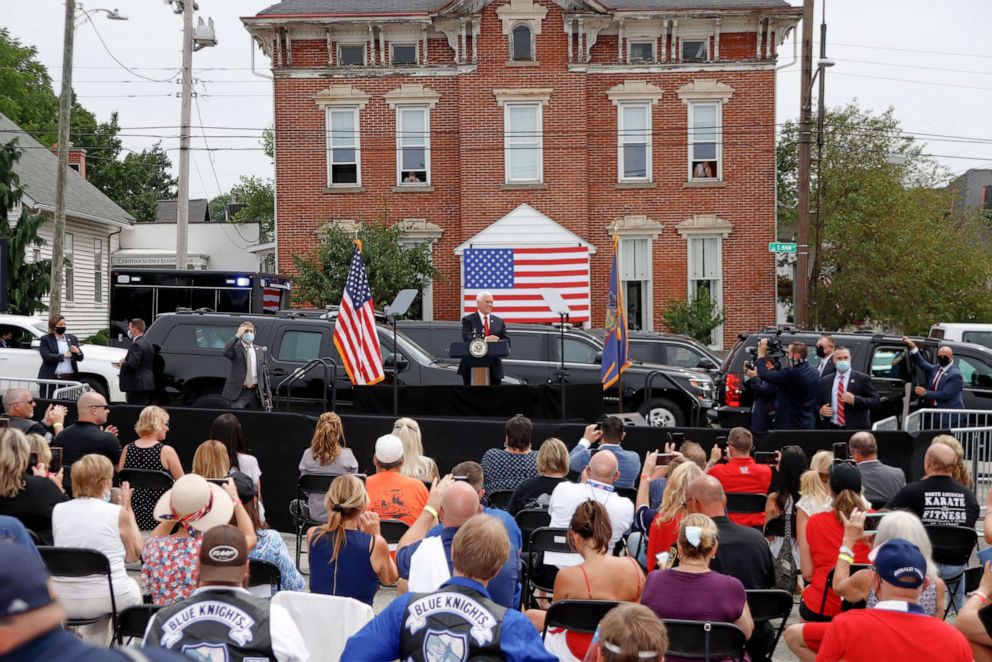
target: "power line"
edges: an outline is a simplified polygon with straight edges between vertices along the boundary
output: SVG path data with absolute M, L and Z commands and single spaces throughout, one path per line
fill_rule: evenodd
M 992 55 L 975 53 L 936 51 L 900 48 L 884 46 L 856 44 L 848 44 L 837 42 L 830 42 L 829 47 L 837 46 L 868 49 L 931 55 L 942 55 L 958 57 L 964 57 L 988 59 L 992 59 Z M 820 42 L 814 42 L 818 45 Z
M 865 60 L 835 57 L 830 58 L 838 62 L 848 62 L 862 64 L 866 64 L 889 67 L 905 68 L 917 70 L 923 70 L 975 75 L 992 75 L 992 71 L 967 70 L 939 67 L 933 67 L 910 64 L 903 64 Z M 268 81 L 259 80 L 258 82 L 264 83 Z M 248 82 L 256 82 L 254 81 L 245 81 Z
M 105 41 L 97 27 L 95 22 L 87 11 L 81 7 L 81 11 L 88 17 L 89 23 L 92 27 L 104 49 L 111 58 L 123 69 L 134 76 L 154 82 L 167 82 L 176 75 L 174 74 L 168 79 L 155 79 L 136 72 L 128 67 L 115 56 Z
M 893 78 L 880 76 L 832 71 L 830 75 L 836 75 L 869 79 L 891 81 L 951 88 L 964 89 L 969 89 L 983 91 L 992 91 L 992 88 L 975 86 L 945 83 L 930 81 L 924 81 L 912 79 Z

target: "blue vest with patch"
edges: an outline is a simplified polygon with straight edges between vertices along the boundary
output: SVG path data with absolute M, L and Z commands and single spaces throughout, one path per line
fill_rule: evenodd
M 501 626 L 506 609 L 471 587 L 449 584 L 432 593 L 412 594 L 403 616 L 401 643 L 401 659 L 429 662 L 487 662 L 505 659 L 500 646 Z

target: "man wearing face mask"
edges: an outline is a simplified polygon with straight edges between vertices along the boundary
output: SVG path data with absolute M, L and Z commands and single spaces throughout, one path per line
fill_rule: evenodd
M 833 374 L 821 378 L 819 385 L 819 411 L 821 426 L 830 429 L 867 429 L 871 428 L 870 412 L 880 407 L 880 400 L 868 375 L 851 369 L 851 351 L 844 347 L 838 347 L 833 352 L 833 360 L 836 370 Z
M 963 376 L 955 363 L 952 349 L 944 345 L 937 350 L 938 366 L 929 363 L 913 341 L 907 337 L 902 337 L 903 341 L 910 350 L 910 354 L 926 376 L 926 386 L 915 386 L 914 392 L 921 400 L 921 407 L 953 410 L 966 409 L 963 397 Z M 935 428 L 954 427 L 959 417 L 941 415 Z
M 231 370 L 221 394 L 231 402 L 232 409 L 261 409 L 259 386 L 265 369 L 263 349 L 254 345 L 255 327 L 251 322 L 245 322 L 239 326 L 235 337 L 228 341 L 223 350 L 223 355 L 231 361 Z
M 768 347 L 768 339 L 762 339 L 758 344 L 756 368 L 760 379 L 778 387 L 775 405 L 775 428 L 779 430 L 798 429 L 813 429 L 815 425 L 815 414 L 819 376 L 816 370 L 807 363 L 807 346 L 801 342 L 790 343 L 786 351 L 787 366 L 777 370 L 770 369 L 764 360 Z
M 823 334 L 816 342 L 815 352 L 820 361 L 817 368 L 820 378 L 826 377 L 834 374 L 836 366 L 835 365 L 836 358 L 834 357 L 835 347 L 835 340 L 829 335 Z
M 130 321 L 128 329 L 128 336 L 132 341 L 125 358 L 113 364 L 120 369 L 120 387 L 126 394 L 128 404 L 145 405 L 152 404 L 155 391 L 155 382 L 153 368 L 155 356 L 155 348 L 144 336 L 146 326 L 144 320 L 136 318 Z

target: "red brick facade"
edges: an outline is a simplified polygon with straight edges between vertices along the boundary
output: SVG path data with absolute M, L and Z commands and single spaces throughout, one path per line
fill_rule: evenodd
M 280 23 L 279 30 L 270 29 L 264 15 L 245 21 L 274 61 L 278 269 L 292 273 L 294 256 L 309 252 L 321 227 L 333 221 L 378 219 L 388 212 L 390 222 L 421 218 L 444 229 L 434 246 L 435 264 L 446 277 L 434 283 L 433 319 L 457 319 L 460 314 L 460 259 L 454 249 L 525 202 L 597 248 L 592 258 L 591 300 L 594 326 L 603 324 L 610 259 L 611 231 L 619 218 L 642 216 L 653 222 L 652 269 L 653 328 L 663 330 L 662 314 L 669 299 L 684 299 L 688 291 L 686 226 L 695 218 L 710 219 L 722 240 L 722 286 L 725 311 L 724 342 L 728 347 L 736 333 L 775 322 L 775 262 L 766 245 L 775 238 L 775 48 L 797 19 L 793 9 L 734 15 L 732 24 L 753 27 L 711 35 L 708 44 L 713 63 L 671 63 L 673 32 L 691 25 L 720 25 L 718 10 L 701 17 L 679 16 L 682 28 L 664 28 L 665 61 L 648 66 L 618 63 L 618 33 L 598 35 L 587 62 L 580 62 L 578 39 L 563 29 L 567 16 L 553 0 L 532 0 L 547 11 L 536 39 L 536 65 L 509 64 L 508 40 L 496 10 L 511 3 L 495 0 L 467 18 L 478 20 L 478 44 L 473 44 L 471 23 L 466 32 L 465 64 L 454 65 L 455 52 L 443 35 L 429 31 L 428 65 L 401 69 L 379 64 L 381 43 L 375 38 L 375 65 L 358 69 L 328 66 L 326 26 L 307 16 Z M 543 107 L 543 185 L 514 188 L 504 185 L 504 110 L 497 102 L 494 89 L 550 89 L 550 98 Z M 413 192 L 397 187 L 396 115 L 384 96 L 402 85 L 421 85 L 440 96 L 430 112 L 431 191 Z M 647 83 L 663 91 L 651 111 L 652 139 L 651 184 L 634 187 L 618 184 L 617 107 L 607 94 L 612 87 L 637 81 Z M 313 98 L 333 86 L 349 86 L 369 97 L 360 111 L 361 187 L 344 192 L 328 188 L 325 111 Z M 678 91 L 711 80 L 732 91 L 722 106 L 722 182 L 688 183 L 688 109 Z M 362 25 L 381 25 L 369 16 Z

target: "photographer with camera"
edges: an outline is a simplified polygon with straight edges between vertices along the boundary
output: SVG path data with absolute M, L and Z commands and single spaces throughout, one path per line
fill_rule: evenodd
M 774 428 L 774 416 L 775 404 L 779 389 L 773 384 L 762 380 L 758 375 L 756 365 L 750 361 L 746 361 L 744 365 L 744 371 L 747 378 L 744 384 L 745 390 L 753 394 L 750 423 L 750 432 L 758 434 L 764 433 Z M 769 370 L 773 369 L 773 362 L 765 360 L 765 367 Z
M 762 381 L 775 385 L 779 388 L 775 405 L 775 427 L 780 430 L 795 429 L 813 429 L 815 425 L 815 418 L 819 384 L 819 376 L 816 370 L 806 362 L 807 348 L 804 342 L 796 342 L 790 343 L 784 353 L 787 365 L 777 369 L 770 369 L 765 357 L 774 358 L 783 354 L 780 341 L 777 337 L 761 339 L 758 345 L 756 366 L 758 375 Z

